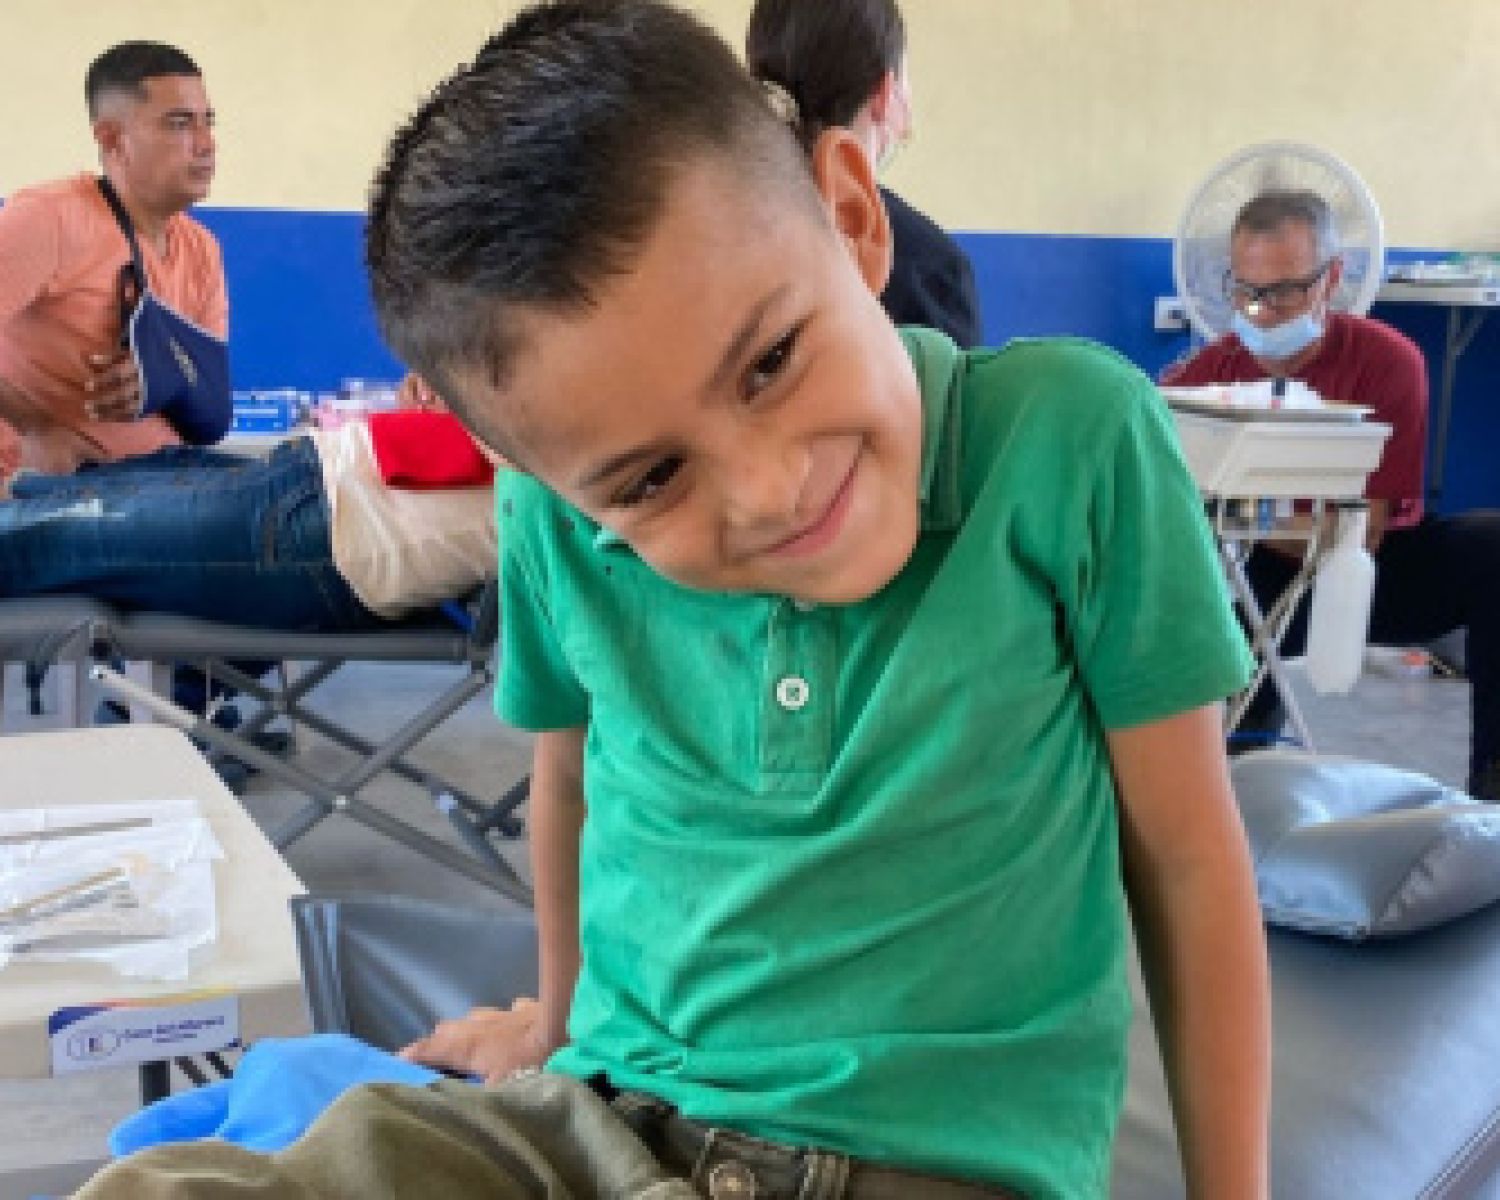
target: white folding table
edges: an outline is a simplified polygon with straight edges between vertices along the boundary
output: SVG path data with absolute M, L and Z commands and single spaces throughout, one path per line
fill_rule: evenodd
M 1262 681 L 1269 677 L 1280 694 L 1295 733 L 1306 749 L 1313 750 L 1311 735 L 1285 675 L 1278 647 L 1324 551 L 1325 515 L 1341 503 L 1361 499 L 1368 476 L 1378 463 L 1391 427 L 1370 421 L 1314 421 L 1285 416 L 1245 419 L 1247 414 L 1207 415 L 1173 409 L 1173 416 L 1189 470 L 1203 495 L 1232 593 L 1244 611 L 1258 668 L 1248 688 L 1230 703 L 1226 722 L 1230 732 L 1238 725 Z M 1245 561 L 1257 542 L 1271 540 L 1304 542 L 1305 549 L 1299 571 L 1269 610 L 1262 610 L 1245 575 Z M 1312 520 L 1296 523 L 1266 518 L 1265 509 L 1298 500 L 1312 502 Z
M 149 1014 L 204 992 L 238 1009 L 238 1041 L 245 1045 L 266 1036 L 296 1036 L 310 1030 L 288 902 L 305 889 L 185 735 L 164 726 L 122 726 L 0 736 L 0 806 L 13 809 L 61 805 L 99 806 L 193 797 L 225 853 L 214 869 L 219 934 L 214 944 L 194 953 L 189 976 L 177 981 L 127 979 L 99 964 L 35 962 L 17 958 L 0 970 L 0 1080 L 42 1080 L 53 1074 L 48 1018 L 61 1009 L 123 1002 Z M 140 1067 L 143 1094 L 148 1098 L 165 1092 L 169 1062 L 159 1061 Z

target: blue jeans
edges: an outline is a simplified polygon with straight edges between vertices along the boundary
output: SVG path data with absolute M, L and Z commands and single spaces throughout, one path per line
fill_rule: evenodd
M 73 476 L 26 476 L 18 480 L 11 500 L 0 501 L 0 599 L 69 594 L 90 596 L 128 608 L 165 612 L 245 625 L 292 630 L 338 630 L 376 626 L 380 620 L 363 607 L 332 561 L 328 507 L 319 460 L 311 440 L 301 437 L 278 446 L 266 460 L 242 458 L 190 447 L 175 447 L 146 456 L 93 466 Z
M 75 474 L 47 474 L 24 471 L 13 477 L 11 496 L 24 499 L 40 498 L 58 490 L 65 490 L 77 484 L 80 479 L 90 479 L 100 473 L 110 478 L 125 473 L 153 473 L 199 467 L 227 467 L 244 464 L 244 457 L 199 446 L 168 446 L 151 453 L 105 463 L 87 462 L 80 465 Z

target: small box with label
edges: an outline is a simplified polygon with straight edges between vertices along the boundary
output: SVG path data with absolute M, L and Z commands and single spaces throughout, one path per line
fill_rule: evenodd
M 277 433 L 289 431 L 301 417 L 300 394 L 290 388 L 271 391 L 234 392 L 233 397 L 233 410 L 231 430 L 238 433 Z

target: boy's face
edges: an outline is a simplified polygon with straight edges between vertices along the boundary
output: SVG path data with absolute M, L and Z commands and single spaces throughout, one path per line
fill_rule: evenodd
M 917 535 L 922 412 L 913 366 L 877 299 L 890 269 L 890 233 L 866 157 L 847 132 L 831 130 L 814 149 L 813 164 L 824 212 L 798 200 L 788 183 L 749 190 L 740 171 L 707 154 L 677 171 L 657 225 L 630 271 L 601 285 L 595 306 L 581 314 L 526 313 L 520 321 L 521 349 L 503 390 L 482 393 L 479 401 L 510 434 L 527 468 L 562 497 L 623 538 L 662 575 L 695 589 L 780 594 L 811 602 L 854 602 L 879 591 L 907 562 Z

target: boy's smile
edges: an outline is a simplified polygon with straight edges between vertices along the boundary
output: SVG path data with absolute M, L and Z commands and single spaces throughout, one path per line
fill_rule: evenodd
M 662 213 L 626 271 L 602 281 L 592 306 L 578 314 L 529 311 L 518 320 L 521 349 L 503 388 L 485 393 L 496 422 L 512 435 L 524 466 L 579 509 L 616 532 L 659 572 L 694 589 L 782 594 L 806 601 L 853 602 L 880 590 L 903 566 L 917 538 L 922 419 L 920 398 L 909 358 L 876 298 L 889 268 L 889 232 L 865 155 L 847 133 L 826 133 L 812 154 L 823 212 L 795 180 L 746 185 L 756 172 L 705 153 L 671 172 Z
M 826 504 L 813 506 L 813 511 L 821 513 L 806 525 L 769 549 L 767 554 L 794 557 L 815 555 L 830 546 L 842 530 L 849 510 L 856 470 L 857 461 L 850 469 Z

